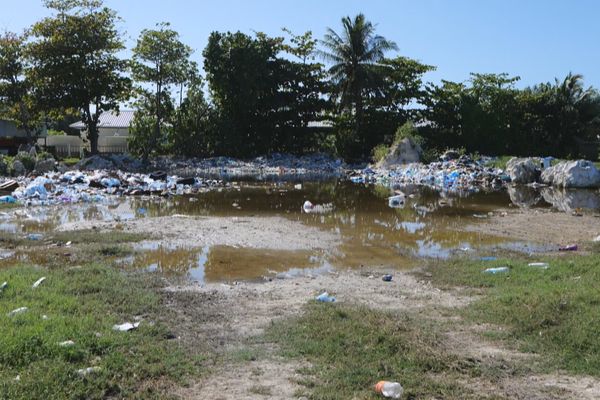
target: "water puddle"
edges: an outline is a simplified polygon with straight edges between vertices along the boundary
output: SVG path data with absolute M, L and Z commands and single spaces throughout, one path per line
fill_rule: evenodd
M 142 269 L 202 282 L 273 279 L 294 276 L 310 276 L 338 269 L 382 266 L 394 268 L 408 268 L 417 266 L 421 258 L 447 258 L 463 249 L 484 253 L 496 248 L 531 253 L 548 251 L 543 245 L 521 242 L 460 230 L 462 226 L 479 222 L 500 209 L 511 207 L 540 207 L 566 211 L 583 208 L 596 212 L 600 209 L 600 191 L 568 191 L 553 189 L 511 188 L 505 192 L 479 193 L 464 197 L 446 197 L 434 192 L 417 188 L 405 188 L 407 199 L 404 208 L 389 208 L 387 199 L 391 194 L 387 189 L 339 182 L 296 185 L 290 184 L 249 184 L 203 193 L 194 197 L 182 196 L 171 198 L 150 197 L 130 198 L 115 198 L 111 203 L 23 208 L 9 211 L 0 217 L 0 231 L 18 234 L 48 232 L 65 223 L 84 221 L 119 221 L 179 214 L 199 216 L 278 216 L 339 234 L 342 239 L 341 245 L 332 251 L 280 251 L 219 246 L 199 248 L 171 248 L 148 242 L 136 247 L 136 254 L 120 261 L 128 268 Z M 333 204 L 331 212 L 306 214 L 300 210 L 306 199 L 315 204 Z

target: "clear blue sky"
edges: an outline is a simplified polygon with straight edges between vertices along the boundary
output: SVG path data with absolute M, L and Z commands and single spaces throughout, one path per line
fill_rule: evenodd
M 399 44 L 400 54 L 437 66 L 438 70 L 427 75 L 426 80 L 436 82 L 442 79 L 465 81 L 470 72 L 505 72 L 522 77 L 520 87 L 565 76 L 569 71 L 584 74 L 586 84 L 600 89 L 600 0 L 335 0 L 105 0 L 107 5 L 116 10 L 122 18 L 121 29 L 126 32 L 129 47 L 133 46 L 140 31 L 162 21 L 171 22 L 173 28 L 180 32 L 182 39 L 196 50 L 194 57 L 199 61 L 210 31 L 262 31 L 271 35 L 279 35 L 283 26 L 298 34 L 311 29 L 317 38 L 321 38 L 327 26 L 339 30 L 341 17 L 362 12 L 377 25 L 377 32 Z M 0 29 L 20 31 L 49 13 L 42 5 L 42 0 L 2 0 L 2 11 L 0 15 Z

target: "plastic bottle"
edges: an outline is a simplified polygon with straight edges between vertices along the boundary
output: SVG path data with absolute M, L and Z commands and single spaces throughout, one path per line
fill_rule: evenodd
M 399 382 L 379 381 L 375 386 L 375 392 L 387 398 L 398 399 L 402 397 L 403 392 L 403 388 Z

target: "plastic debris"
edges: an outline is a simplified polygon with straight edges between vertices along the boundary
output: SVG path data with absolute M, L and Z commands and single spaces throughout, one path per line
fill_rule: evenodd
M 9 282 L 5 281 L 0 285 L 0 292 L 1 292 L 7 288 L 8 287 L 8 283 Z
M 32 285 L 32 288 L 36 288 L 40 286 L 46 279 L 46 277 L 43 277 L 39 279 Z
M 140 324 L 140 322 L 131 323 L 127 322 L 119 325 L 118 324 L 113 326 L 113 330 L 118 331 L 124 332 L 129 331 L 136 329 L 137 329 Z
M 14 310 L 13 310 L 7 314 L 10 317 L 20 314 L 21 314 L 27 311 L 28 309 L 28 307 L 21 307 Z
M 549 264 L 544 262 L 534 262 L 527 265 L 530 267 L 534 267 L 543 269 L 547 269 L 549 268 Z
M 328 292 L 323 292 L 314 299 L 319 302 L 325 302 L 327 303 L 336 301 L 336 298 L 332 296 L 330 296 Z
M 405 203 L 405 197 L 402 193 L 401 195 L 396 195 L 388 198 L 388 206 L 391 208 L 399 208 L 404 207 Z
M 0 196 L 0 203 L 8 203 L 13 204 L 11 203 L 16 203 L 16 198 L 10 195 L 6 195 L 4 196 Z
M 598 236 L 592 240 L 594 241 L 592 242 L 600 242 L 600 235 Z
M 437 191 L 451 193 L 470 193 L 488 189 L 500 189 L 510 179 L 503 170 L 484 166 L 491 159 L 484 157 L 476 161 L 464 155 L 456 158 L 426 164 L 416 163 L 394 166 L 390 168 L 373 169 L 369 168 L 352 171 L 349 176 L 350 181 L 354 183 L 377 183 L 391 188 L 412 185 L 426 186 Z
M 496 261 L 497 259 L 497 257 L 493 256 L 484 256 L 486 257 L 481 257 L 480 260 L 483 261 Z
M 504 267 L 488 268 L 483 271 L 484 273 L 493 274 L 504 273 L 509 272 L 509 268 L 505 266 Z
M 390 274 L 387 274 L 383 276 L 382 279 L 385 282 L 391 282 L 393 278 L 394 277 Z
M 34 233 L 27 235 L 27 239 L 33 241 L 38 241 L 43 239 L 43 235 L 41 234 Z
M 576 244 L 571 244 L 559 248 L 559 251 L 577 251 L 578 249 L 578 245 Z
M 58 343 L 58 346 L 63 347 L 70 347 L 75 345 L 75 342 L 71 340 L 66 340 L 68 341 L 65 341 Z
M 89 367 L 87 368 L 77 370 L 77 374 L 82 377 L 88 376 L 88 375 L 100 372 L 102 368 L 98 367 Z
M 378 394 L 382 395 L 383 397 L 395 399 L 401 399 L 404 390 L 400 383 L 397 382 L 381 381 L 374 386 L 374 391 Z
M 333 204 L 318 204 L 316 205 L 307 200 L 303 204 L 302 208 L 303 212 L 308 213 L 322 214 L 331 212 L 333 209 Z
M 46 315 L 42 315 L 42 320 L 47 320 L 50 318 Z

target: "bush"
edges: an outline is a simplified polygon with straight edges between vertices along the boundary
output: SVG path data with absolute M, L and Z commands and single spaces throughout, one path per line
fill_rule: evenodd
M 27 171 L 31 171 L 35 168 L 36 158 L 26 152 L 20 152 L 16 155 L 14 160 L 18 160 L 22 162 L 24 166 Z
M 411 121 L 407 121 L 396 130 L 395 136 L 394 143 L 397 143 L 406 138 L 411 139 L 416 145 L 422 146 L 425 142 L 424 137 L 420 135 L 417 129 Z
M 383 144 L 378 144 L 380 145 L 375 146 L 372 151 L 372 159 L 374 163 L 377 163 L 381 161 L 385 158 L 389 151 L 389 147 L 387 145 Z

